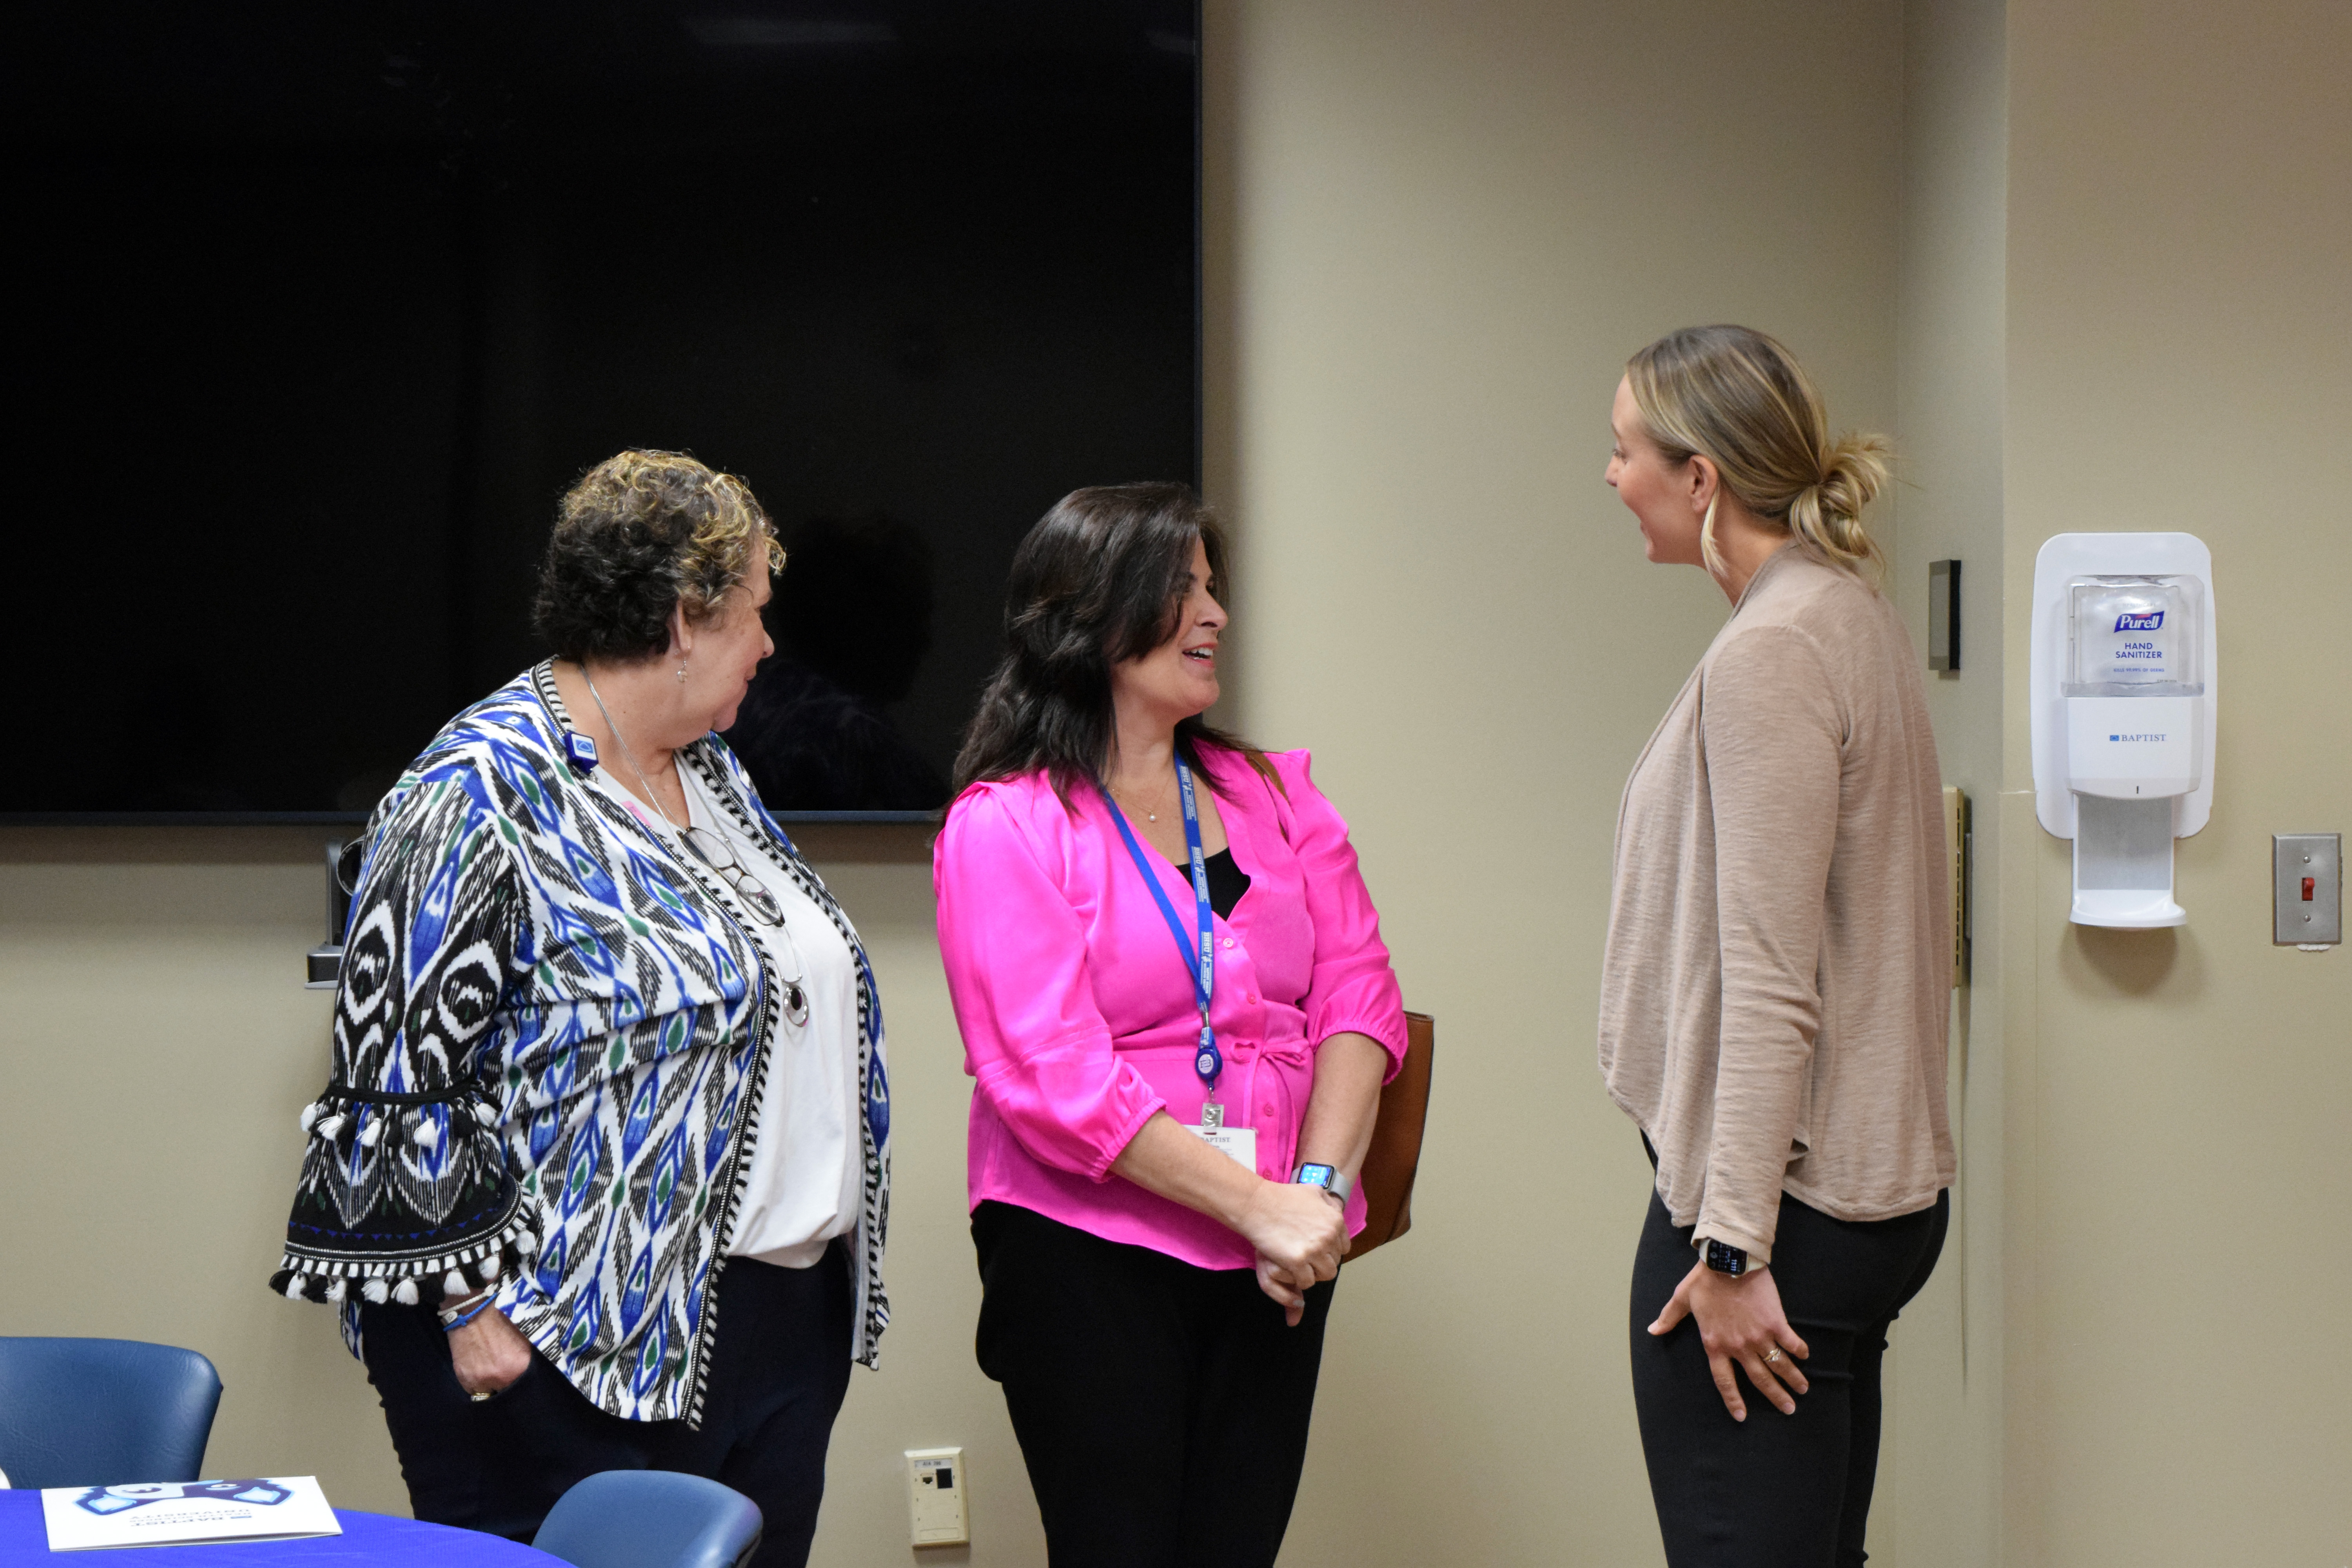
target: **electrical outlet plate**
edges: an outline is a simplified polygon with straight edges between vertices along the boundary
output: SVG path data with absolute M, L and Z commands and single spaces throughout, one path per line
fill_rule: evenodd
M 2273 835 L 2274 906 L 2274 945 L 2322 948 L 2342 942 L 2342 843 L 2340 834 Z
M 911 1545 L 920 1547 L 969 1544 L 970 1539 L 966 1495 L 968 1481 L 961 1447 L 906 1450 Z

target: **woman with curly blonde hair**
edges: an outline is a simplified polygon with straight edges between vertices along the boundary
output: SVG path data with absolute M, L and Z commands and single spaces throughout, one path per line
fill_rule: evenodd
M 396 784 L 371 820 L 334 1013 L 330 1082 L 301 1119 L 309 1146 L 274 1289 L 336 1306 L 378 1392 L 418 1518 L 527 1540 L 569 1485 L 602 1469 L 654 1468 L 710 1476 L 751 1497 L 766 1521 L 760 1565 L 804 1563 L 823 1489 L 824 1451 L 853 1361 L 872 1364 L 887 1312 L 880 1275 L 890 1155 L 882 1016 L 870 968 L 848 917 L 773 821 L 721 740 L 770 642 L 760 614 L 782 560 L 767 517 L 741 481 L 673 452 L 625 451 L 590 470 L 564 498 L 541 572 L 535 624 L 556 655 L 453 719 Z
M 1868 574 L 1881 557 L 1860 516 L 1885 479 L 1885 443 L 1870 436 L 1831 439 L 1820 395 L 1783 345 L 1745 327 L 1677 331 L 1633 356 L 1616 392 L 1607 480 L 1638 519 L 1649 560 L 1705 568 L 1734 609 L 1635 764 L 1621 805 L 1599 1035 L 1610 1093 L 1640 1126 L 1657 1173 L 1633 1271 L 1631 1332 L 1637 1411 L 1668 1560 L 1674 1566 L 1861 1564 L 1879 1438 L 1881 1362 L 1891 1321 L 1928 1279 L 1943 1243 L 1955 1163 L 1943 1096 L 1951 954 L 1938 769 L 1916 658 L 1904 627 Z M 1741 1381 L 1777 1413 L 1753 1420 Z

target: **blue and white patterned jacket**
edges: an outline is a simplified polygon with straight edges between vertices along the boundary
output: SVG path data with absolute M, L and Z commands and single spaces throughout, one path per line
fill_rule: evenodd
M 360 1301 L 436 1302 L 503 1277 L 496 1305 L 595 1405 L 632 1420 L 698 1419 L 714 1330 L 712 1283 L 725 1258 L 759 1127 L 757 1111 L 780 1007 L 734 890 L 573 773 L 561 745 L 571 721 L 543 663 L 453 720 L 396 784 L 372 818 L 335 1006 L 330 1084 L 302 1120 L 310 1141 L 274 1290 L 341 1305 L 354 1350 Z M 889 1196 L 888 1100 L 881 1010 L 869 963 L 847 917 L 764 809 L 732 752 L 713 734 L 677 754 L 832 919 L 858 962 L 864 1201 L 856 1230 L 854 1357 L 871 1366 L 888 1315 L 881 1272 Z

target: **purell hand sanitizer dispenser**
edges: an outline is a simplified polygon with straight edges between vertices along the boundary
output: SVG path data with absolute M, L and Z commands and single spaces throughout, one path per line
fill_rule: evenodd
M 2186 533 L 2074 534 L 2052 537 L 2037 556 L 2030 677 L 2035 707 L 2032 749 L 2039 819 L 2050 833 L 2074 841 L 2073 922 L 2126 929 L 2178 926 L 2188 917 L 2173 898 L 2173 839 L 2199 832 L 2210 815 L 2212 779 L 2214 655 L 2210 555 L 2201 542 Z

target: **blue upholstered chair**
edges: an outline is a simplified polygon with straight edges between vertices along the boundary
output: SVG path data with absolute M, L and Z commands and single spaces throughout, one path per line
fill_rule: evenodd
M 558 1500 L 531 1544 L 580 1568 L 735 1568 L 756 1550 L 762 1530 L 762 1515 L 750 1499 L 715 1481 L 682 1473 L 654 1470 L 613 1470 L 592 1475 L 574 1485 Z
M 0 1468 L 17 1489 L 197 1479 L 223 1385 L 211 1362 L 196 1352 L 140 1342 L 103 1339 L 0 1337 Z

